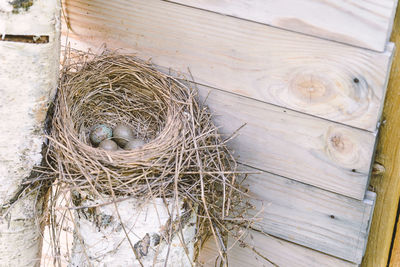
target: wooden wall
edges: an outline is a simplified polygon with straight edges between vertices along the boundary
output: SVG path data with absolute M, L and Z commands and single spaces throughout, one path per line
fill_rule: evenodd
M 367 242 L 372 213 L 375 203 L 375 193 L 367 191 L 394 46 L 387 42 L 397 1 L 334 1 L 304 0 L 304 5 L 287 0 L 271 2 L 267 9 L 259 0 L 237 1 L 205 1 L 117 0 L 66 0 L 64 4 L 65 20 L 71 30 L 64 28 L 72 47 L 98 49 L 104 45 L 126 52 L 135 52 L 140 58 L 149 59 L 162 69 L 171 68 L 182 73 L 191 72 L 203 100 L 208 95 L 207 104 L 215 115 L 215 120 L 224 135 L 229 135 L 242 125 L 247 124 L 229 145 L 242 165 L 261 173 L 249 177 L 248 184 L 254 196 L 254 204 L 264 208 L 261 222 L 254 226 L 254 246 L 260 248 L 262 252 L 240 257 L 244 252 L 237 245 L 231 254 L 233 266 L 242 266 L 246 261 L 250 265 L 255 258 L 262 264 L 271 264 L 265 259 L 273 258 L 282 267 L 296 262 L 304 261 L 306 266 L 355 266 L 361 262 Z M 314 10 L 315 17 L 309 13 L 310 7 Z M 283 10 L 280 5 L 291 6 Z M 211 252 L 209 243 L 205 251 Z M 282 253 L 284 248 L 289 254 Z

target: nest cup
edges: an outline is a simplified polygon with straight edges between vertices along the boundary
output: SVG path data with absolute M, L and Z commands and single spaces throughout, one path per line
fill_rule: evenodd
M 64 141 L 65 149 L 57 149 L 63 157 L 62 163 L 68 171 L 75 174 L 68 177 L 67 181 L 74 184 L 79 184 L 79 188 L 95 188 L 100 192 L 110 194 L 110 179 L 115 195 L 134 195 L 147 192 L 149 187 L 146 183 L 141 191 L 139 184 L 146 180 L 153 187 L 168 178 L 168 174 L 175 174 L 175 159 L 177 148 L 185 145 L 190 118 L 189 109 L 194 103 L 192 93 L 188 89 L 173 79 L 155 70 L 145 63 L 139 61 L 133 57 L 112 55 L 100 57 L 81 66 L 75 65 L 69 66 L 69 71 L 65 73 L 60 92 L 58 109 L 55 116 L 56 140 Z M 113 127 L 122 123 L 131 127 L 137 138 L 144 140 L 146 144 L 141 148 L 129 151 L 104 151 L 94 147 L 90 144 L 89 135 L 93 126 L 100 123 Z M 71 158 L 76 159 L 71 162 Z
M 232 229 L 232 221 L 236 224 L 246 224 L 250 222 L 244 217 L 248 208 L 245 203 L 237 175 L 236 162 L 218 133 L 217 128 L 212 122 L 208 108 L 199 104 L 194 89 L 168 75 L 161 73 L 149 64 L 139 60 L 133 56 L 113 53 L 106 53 L 99 56 L 80 54 L 76 59 L 70 58 L 63 70 L 55 108 L 49 147 L 52 170 L 57 176 L 61 185 L 76 192 L 85 191 L 93 195 L 107 195 L 117 197 L 126 196 L 145 199 L 158 197 L 184 200 L 198 216 L 198 239 L 201 243 L 206 239 L 199 237 L 219 233 L 224 233 Z M 145 141 L 145 145 L 137 149 L 129 150 L 106 151 L 92 146 L 89 137 L 91 127 L 100 123 L 114 127 L 118 124 L 125 124 L 131 127 L 136 137 Z M 224 217 L 237 218 L 237 220 L 225 221 Z M 216 241 L 224 238 L 215 236 Z M 218 248 L 224 247 L 221 243 Z

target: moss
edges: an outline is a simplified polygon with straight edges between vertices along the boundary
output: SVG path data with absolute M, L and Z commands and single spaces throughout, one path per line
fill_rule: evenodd
M 33 4 L 33 0 L 15 0 L 10 2 L 10 3 L 13 7 L 13 9 L 12 13 L 16 14 L 20 13 L 21 10 L 26 11 L 30 10 L 29 9 Z

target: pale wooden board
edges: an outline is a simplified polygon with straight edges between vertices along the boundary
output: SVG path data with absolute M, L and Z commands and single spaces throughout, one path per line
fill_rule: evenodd
M 376 137 L 373 133 L 349 127 L 292 111 L 219 90 L 202 86 L 198 86 L 202 101 L 208 96 L 206 103 L 215 116 L 215 123 L 220 127 L 220 132 L 226 135 L 232 134 L 241 126 L 246 123 L 245 127 L 240 130 L 238 136 L 228 143 L 241 163 L 287 177 L 328 190 L 362 200 L 367 187 L 370 168 Z
M 277 27 L 307 34 L 379 51 L 384 51 L 391 32 L 397 0 L 280 0 L 237 0 L 233 1 L 229 0 L 168 0 L 174 2 L 215 12 L 270 25 Z
M 355 267 L 359 264 L 350 263 L 298 245 L 270 236 L 259 233 L 255 231 L 251 231 L 244 240 L 249 246 L 246 248 L 240 247 L 237 242 L 228 253 L 229 267 L 243 267 L 247 266 L 256 267 L 268 267 L 273 265 L 263 258 L 265 258 L 281 267 L 322 267 Z M 204 267 L 213 267 L 218 255 L 215 243 L 213 239 L 209 239 L 204 246 L 199 258 L 199 261 L 204 264 Z M 234 245 L 234 239 L 229 239 L 229 246 Z M 257 250 L 256 254 L 252 249 Z
M 200 83 L 313 115 L 375 132 L 380 115 L 385 92 L 387 75 L 393 48 L 391 43 L 385 52 L 379 53 L 307 36 L 260 24 L 159 0 L 117 0 L 113 1 L 95 0 L 88 2 L 81 0 L 70 0 L 63 4 L 72 30 L 71 37 L 85 41 L 95 47 L 105 43 L 111 48 L 126 48 L 126 51 L 136 51 L 144 58 L 152 58 L 154 63 L 186 72 L 189 67 L 196 80 Z
M 363 160 L 363 156 L 368 155 L 365 159 L 365 172 L 368 174 L 375 136 L 371 133 L 333 123 L 222 91 L 199 86 L 200 97 L 215 115 L 214 120 L 224 134 L 233 132 L 244 123 L 248 124 L 239 131 L 239 135 L 229 143 L 241 163 L 286 174 L 292 178 L 309 184 L 314 183 L 326 188 L 329 182 L 336 185 L 336 190 L 348 190 L 346 194 L 354 193 L 355 188 L 360 188 L 358 199 L 363 198 L 367 181 L 367 174 L 362 184 L 357 184 L 362 178 L 360 174 L 355 174 L 347 164 L 357 165 L 358 160 Z M 262 223 L 255 225 L 259 229 L 278 237 L 360 264 L 367 241 L 369 225 L 372 214 L 375 195 L 368 191 L 365 202 L 339 195 L 269 173 L 264 172 L 260 175 L 251 175 L 247 182 L 256 199 L 263 200 L 254 202 L 259 210 L 264 208 Z M 334 136 L 339 139 L 333 142 Z
M 255 213 L 262 211 L 259 216 L 261 221 L 256 223 L 253 227 L 258 230 L 289 241 L 356 263 L 360 263 L 367 243 L 369 227 L 372 215 L 376 194 L 368 191 L 364 201 L 360 201 L 339 195 L 268 173 L 263 172 L 259 174 L 251 174 L 245 182 L 248 186 L 254 199 L 252 202 L 256 207 Z M 249 168 L 244 169 L 253 172 L 257 170 Z

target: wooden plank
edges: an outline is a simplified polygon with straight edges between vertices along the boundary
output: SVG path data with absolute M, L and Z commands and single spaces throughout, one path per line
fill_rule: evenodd
M 255 213 L 261 210 L 260 221 L 255 223 L 254 228 L 269 234 L 322 252 L 340 258 L 356 263 L 361 263 L 368 237 L 369 226 L 374 206 L 375 193 L 368 191 L 363 202 L 339 195 L 268 173 L 263 172 L 259 174 L 250 174 L 245 183 L 249 188 L 253 199 L 252 203 L 256 208 Z M 247 171 L 256 172 L 251 168 L 246 168 Z
M 215 123 L 221 127 L 220 132 L 229 136 L 244 124 L 246 124 L 239 132 L 238 136 L 229 143 L 241 163 L 341 194 L 363 200 L 368 182 L 369 172 L 376 138 L 375 134 L 285 109 L 219 90 L 199 86 L 200 96 L 204 99 L 208 96 L 206 103 L 215 115 Z
M 379 142 L 377 148 L 377 154 L 376 161 L 384 166 L 385 172 L 381 175 L 377 175 L 372 177 L 371 183 L 378 195 L 372 223 L 368 246 L 363 265 L 365 267 L 386 266 L 388 263 L 388 258 L 393 232 L 400 193 L 400 152 L 400 86 L 400 52 L 398 49 L 395 55 L 394 64 L 390 78 L 384 111 L 384 115 L 385 123 L 382 125 Z M 392 40 L 399 48 L 400 44 L 400 7 L 398 7 L 397 15 L 395 20 L 394 29 Z M 394 249 L 392 265 L 396 266 L 395 255 L 396 253 Z M 398 247 L 398 243 L 394 248 Z
M 71 38 L 83 40 L 95 47 L 106 43 L 111 48 L 124 48 L 128 51 L 139 52 L 142 58 L 152 58 L 154 63 L 186 72 L 189 67 L 195 79 L 200 83 L 298 111 L 375 132 L 385 93 L 387 75 L 390 63 L 393 46 L 389 45 L 386 51 L 381 53 L 344 45 L 222 15 L 159 0 L 117 0 L 113 1 L 99 0 L 88 1 L 78 0 L 71 0 L 64 3 L 67 20 L 72 28 Z
M 396 8 L 397 0 L 314 0 L 237 0 L 233 1 L 227 0 L 168 0 L 170 1 L 219 13 L 266 24 L 277 27 L 349 44 L 383 52 L 389 38 Z
M 302 267 L 355 267 L 359 264 L 350 263 L 298 245 L 270 236 L 259 233 L 255 231 L 251 231 L 246 237 L 244 241 L 249 247 L 242 247 L 237 243 L 228 251 L 228 258 L 230 266 L 235 267 L 243 266 L 262 267 L 273 266 L 268 260 L 281 267 L 289 267 L 293 266 Z M 204 267 L 213 267 L 218 255 L 216 251 L 216 246 L 213 239 L 209 239 L 204 246 L 199 258 L 200 263 L 204 264 Z M 228 242 L 230 248 L 235 243 L 231 238 Z

